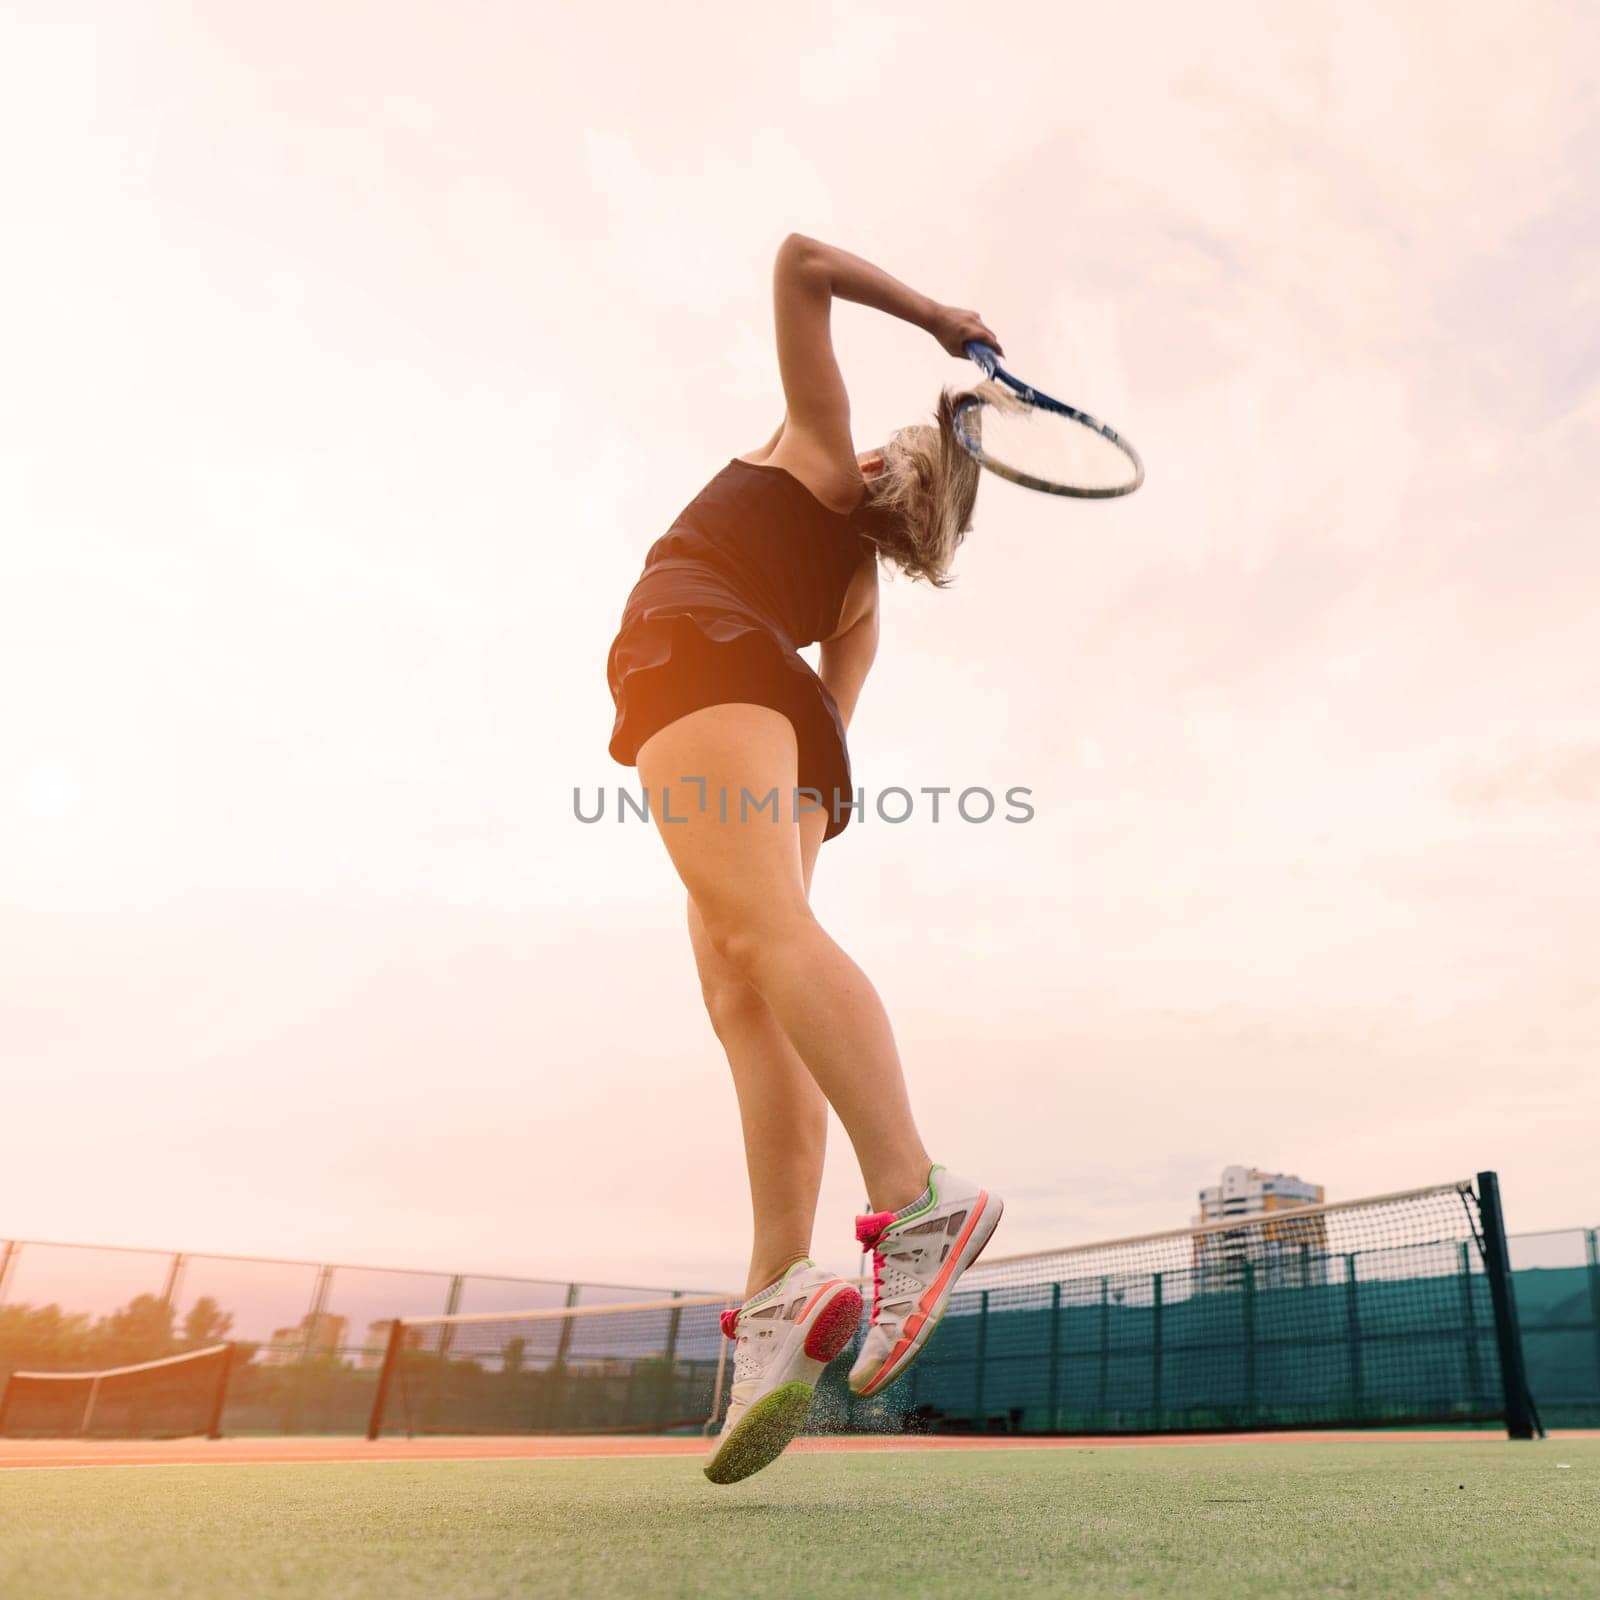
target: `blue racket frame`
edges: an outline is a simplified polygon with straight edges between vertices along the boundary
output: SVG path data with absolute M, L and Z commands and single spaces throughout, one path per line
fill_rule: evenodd
M 1000 366 L 994 348 L 983 341 L 971 340 L 963 345 L 967 355 L 989 379 L 1001 381 L 1029 405 L 1058 414 L 1097 433 L 1124 453 L 1134 468 L 1131 482 L 1113 487 L 1088 487 L 1060 483 L 1035 477 L 986 455 L 979 439 L 968 430 L 967 419 L 981 407 L 982 400 L 967 400 L 957 407 L 954 421 L 957 440 L 982 466 L 1018 484 L 1037 491 L 1078 498 L 1097 499 L 1122 497 L 1133 492 L 1144 482 L 1145 470 L 1141 457 L 1129 441 L 1100 420 L 1021 381 Z

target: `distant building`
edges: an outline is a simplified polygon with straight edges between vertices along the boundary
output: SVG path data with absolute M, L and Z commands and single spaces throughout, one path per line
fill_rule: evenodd
M 390 1318 L 369 1323 L 367 1328 L 366 1341 L 360 1352 L 359 1365 L 362 1369 L 375 1369 L 383 1366 L 387 1353 L 393 1324 Z M 419 1327 L 407 1328 L 404 1337 L 404 1347 L 409 1350 L 421 1350 L 424 1338 L 424 1329 Z
M 1193 1261 L 1205 1287 L 1229 1288 L 1244 1285 L 1247 1264 L 1254 1287 L 1302 1287 L 1325 1282 L 1326 1218 L 1288 1215 L 1324 1203 L 1324 1188 L 1291 1175 L 1237 1166 L 1225 1167 L 1218 1185 L 1199 1190 L 1200 1214 L 1193 1220 L 1198 1230 L 1194 1238 Z M 1217 1228 L 1216 1223 L 1239 1221 L 1238 1228 Z
M 344 1344 L 349 1321 L 345 1317 L 324 1313 L 316 1317 L 315 1333 L 307 1344 L 313 1315 L 308 1313 L 295 1327 L 274 1329 L 268 1347 L 260 1357 L 262 1365 L 293 1365 L 307 1356 L 337 1356 Z
M 361 1349 L 358 1364 L 362 1370 L 379 1368 L 383 1365 L 392 1329 L 392 1320 L 385 1319 L 368 1323 L 365 1341 Z
M 1235 1165 L 1224 1169 L 1220 1184 L 1199 1190 L 1200 1215 L 1194 1221 L 1204 1223 L 1240 1215 L 1254 1215 L 1287 1208 L 1321 1204 L 1324 1199 L 1324 1189 L 1294 1176 Z

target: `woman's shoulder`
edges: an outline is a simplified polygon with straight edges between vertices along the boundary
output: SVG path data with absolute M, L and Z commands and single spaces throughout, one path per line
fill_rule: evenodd
M 789 423 L 772 443 L 734 459 L 751 466 L 779 469 L 798 481 L 824 508 L 843 517 L 858 508 L 865 494 L 865 481 L 855 455 L 845 455 L 804 434 Z

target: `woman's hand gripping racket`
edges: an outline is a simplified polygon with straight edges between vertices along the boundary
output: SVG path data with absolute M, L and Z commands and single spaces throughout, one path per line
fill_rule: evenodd
M 997 364 L 998 346 L 973 337 L 962 342 L 964 353 L 981 368 L 987 378 L 1005 384 L 1024 404 L 996 406 L 974 397 L 958 406 L 954 421 L 957 440 L 982 466 L 1022 486 L 1042 492 L 1081 498 L 1113 498 L 1134 492 L 1144 481 L 1144 465 L 1132 445 L 1108 425 L 1012 376 Z

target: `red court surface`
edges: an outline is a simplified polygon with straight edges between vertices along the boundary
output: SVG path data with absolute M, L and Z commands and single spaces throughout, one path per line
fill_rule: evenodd
M 84 1440 L 0 1440 L 0 1470 L 112 1466 L 477 1461 L 696 1456 L 707 1450 L 707 1440 L 679 1437 L 575 1436 L 387 1438 L 377 1441 L 346 1437 L 256 1437 L 154 1441 Z M 954 1436 L 863 1435 L 802 1438 L 790 1448 L 797 1453 L 1044 1449 L 1180 1448 L 1221 1444 L 1277 1444 L 1291 1442 L 1493 1442 L 1505 1439 L 1499 1431 L 1290 1432 L 1144 1436 Z M 1551 1439 L 1600 1438 L 1600 1430 L 1558 1430 Z

